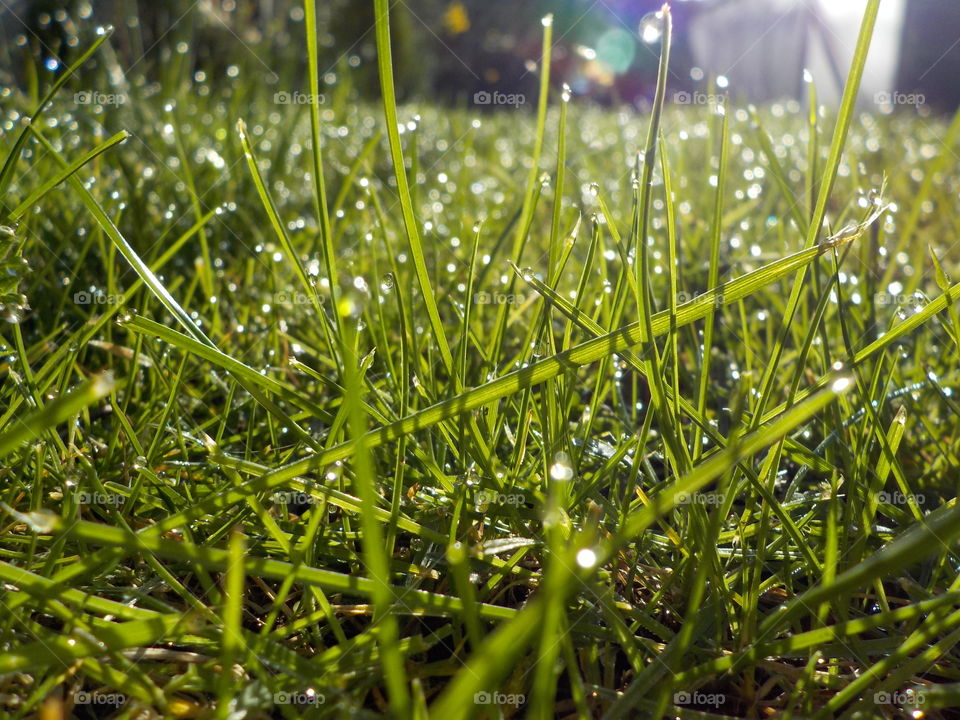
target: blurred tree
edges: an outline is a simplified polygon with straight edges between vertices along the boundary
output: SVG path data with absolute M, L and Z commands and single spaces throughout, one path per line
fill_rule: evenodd
M 379 94 L 376 54 L 375 19 L 373 1 L 339 0 L 327 4 L 326 11 L 332 43 L 332 67 L 351 55 L 367 61 L 354 72 L 353 81 L 367 94 Z M 429 51 L 425 52 L 414 12 L 403 2 L 392 4 L 390 13 L 391 39 L 394 72 L 398 98 L 402 101 L 425 92 L 429 85 L 431 65 Z
M 953 110 L 960 107 L 960 84 L 956 83 L 960 71 L 960 43 L 957 38 L 957 31 L 960 26 L 960 4 L 955 0 L 910 0 L 907 4 L 901 46 L 901 56 L 897 84 L 898 89 L 905 93 L 923 93 L 927 104 L 946 110 Z

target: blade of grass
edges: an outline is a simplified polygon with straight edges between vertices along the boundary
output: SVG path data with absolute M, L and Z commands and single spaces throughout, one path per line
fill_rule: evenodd
M 349 416 L 350 435 L 357 448 L 353 456 L 357 494 L 364 506 L 361 512 L 364 563 L 370 576 L 374 609 L 374 621 L 392 713 L 397 717 L 406 717 L 410 703 L 403 657 L 399 649 L 399 630 L 395 614 L 397 602 L 391 583 L 388 557 L 385 553 L 384 538 L 379 521 L 368 509 L 379 505 L 380 498 L 375 485 L 376 470 L 371 454 L 365 444 L 367 417 L 359 401 L 362 391 L 357 360 L 352 354 L 354 329 L 349 326 L 343 345 L 346 393 L 344 398 Z M 351 322 L 351 318 L 345 318 L 344 326 Z
M 63 72 L 59 76 L 48 91 L 40 101 L 29 118 L 28 122 L 19 133 L 0 170 L 0 197 L 5 197 L 9 184 L 13 178 L 12 174 L 28 136 L 35 128 L 36 123 L 57 93 L 76 72 L 100 47 L 113 34 L 113 26 L 107 26 L 98 30 L 98 38 Z
M 409 187 L 398 128 L 398 116 L 394 85 L 392 53 L 390 35 L 389 0 L 374 0 L 376 20 L 376 37 L 380 82 L 386 121 L 386 127 L 408 246 L 414 265 L 421 294 L 426 307 L 433 335 L 447 372 L 452 375 L 454 371 L 453 359 L 439 313 L 424 256 L 418 224 Z
M 857 98 L 879 8 L 880 0 L 868 0 L 862 22 L 858 40 L 845 86 L 829 155 L 811 221 L 808 226 L 805 247 L 810 248 L 816 244 L 825 218 L 827 207 L 837 175 L 851 122 L 855 113 Z M 774 384 L 784 347 L 788 339 L 791 326 L 805 288 L 806 266 L 799 268 L 793 283 L 784 316 L 783 324 L 771 357 L 766 365 L 760 384 L 760 392 L 754 419 L 754 427 L 764 411 L 773 394 Z
M 65 421 L 112 392 L 115 382 L 111 376 L 102 375 L 92 379 L 73 391 L 47 403 L 43 408 L 23 418 L 13 418 L 8 421 L 8 426 L 0 436 L 0 457 L 5 457 L 25 443 L 40 438 L 51 428 Z
M 29 194 L 9 215 L 10 220 L 16 223 L 30 208 L 39 203 L 42 198 L 53 189 L 97 157 L 101 155 L 116 145 L 122 143 L 130 136 L 128 132 L 124 130 L 117 133 L 91 150 L 46 181 Z
M 305 0 L 304 4 L 310 101 L 311 136 L 312 142 L 312 169 L 314 208 L 320 227 L 321 244 L 331 295 L 332 306 L 335 310 L 339 305 L 338 275 L 333 242 L 333 236 L 325 184 L 320 121 L 319 61 L 317 45 L 317 36 L 316 5 L 315 0 Z M 340 314 L 334 310 L 333 314 L 337 335 L 342 337 L 343 331 Z
M 719 163 L 712 224 L 710 238 L 710 253 L 708 275 L 708 287 L 716 287 L 719 282 L 719 261 L 724 199 L 726 184 L 728 157 L 728 116 L 724 109 L 724 105 L 720 104 L 717 109 L 721 110 Z M 697 410 L 700 415 L 705 415 L 710 375 L 710 362 L 712 353 L 714 328 L 716 319 L 716 313 L 711 313 L 706 316 L 704 325 L 701 356 L 698 378 Z M 702 432 L 696 425 L 693 429 L 692 451 L 694 460 L 700 457 L 703 449 Z

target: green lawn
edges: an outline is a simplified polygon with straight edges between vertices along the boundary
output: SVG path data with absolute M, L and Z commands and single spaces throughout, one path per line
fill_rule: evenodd
M 960 701 L 960 611 L 957 405 L 960 289 L 949 277 L 955 268 L 960 120 L 854 104 L 879 0 L 870 1 L 841 107 L 811 112 L 805 101 L 751 108 L 731 96 L 684 106 L 670 87 L 666 41 L 653 111 L 597 108 L 560 90 L 540 68 L 541 94 L 518 108 L 395 103 L 385 0 L 376 0 L 382 104 L 362 98 L 345 63 L 328 78 L 316 42 L 302 42 L 306 61 L 278 63 L 276 82 L 263 84 L 259 58 L 238 48 L 234 66 L 198 72 L 188 43 L 165 63 L 122 74 L 110 34 L 83 27 L 74 67 L 30 72 L 0 93 L 0 213 L 0 490 L 0 717 L 659 718 L 948 718 Z M 312 1 L 290 36 L 315 38 Z M 544 23 L 545 48 L 563 30 Z

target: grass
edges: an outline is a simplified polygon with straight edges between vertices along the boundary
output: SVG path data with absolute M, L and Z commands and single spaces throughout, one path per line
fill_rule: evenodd
M 0 703 L 4 717 L 681 717 L 950 717 L 960 697 L 957 469 L 957 352 L 960 347 L 953 241 L 958 120 L 866 113 L 855 102 L 879 2 L 870 0 L 840 107 L 677 106 L 669 88 L 669 12 L 664 13 L 658 90 L 650 113 L 598 108 L 554 85 L 543 70 L 536 112 L 396 103 L 387 1 L 374 4 L 382 105 L 362 100 L 346 64 L 325 74 L 313 3 L 284 31 L 305 34 L 309 70 L 263 45 L 275 83 L 253 82 L 264 67 L 240 47 L 230 73 L 198 67 L 189 42 L 183 60 L 120 73 L 109 32 L 80 29 L 90 47 L 55 75 L 39 66 L 4 90 L 2 190 L 0 372 Z M 127 97 L 120 105 L 77 105 L 73 93 L 110 91 Z M 276 94 L 296 91 L 325 102 L 284 105 Z M 544 20 L 544 59 L 556 29 Z

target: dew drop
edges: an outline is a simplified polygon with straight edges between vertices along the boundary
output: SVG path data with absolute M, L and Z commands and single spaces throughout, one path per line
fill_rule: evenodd
M 382 278 L 380 284 L 380 289 L 383 294 L 387 294 L 391 293 L 395 285 L 395 276 L 391 273 L 387 272 Z
M 41 509 L 24 513 L 16 511 L 4 504 L 4 509 L 18 520 L 24 523 L 33 531 L 39 533 L 49 533 L 55 530 L 60 520 L 59 516 L 50 510 L 46 509 Z
M 554 462 L 550 469 L 550 476 L 555 480 L 561 482 L 567 482 L 573 479 L 574 473 L 569 458 L 565 452 L 559 452 L 554 457 Z
M 125 325 L 131 322 L 135 319 L 137 314 L 136 311 L 132 309 L 128 311 L 123 313 L 117 317 L 116 321 L 118 325 Z
M 652 44 L 659 41 L 663 32 L 663 11 L 655 11 L 647 14 L 642 18 L 639 27 L 639 34 L 641 38 L 645 43 Z
M 591 548 L 585 548 L 577 552 L 576 561 L 581 568 L 591 568 L 595 566 L 597 562 L 597 555 Z

